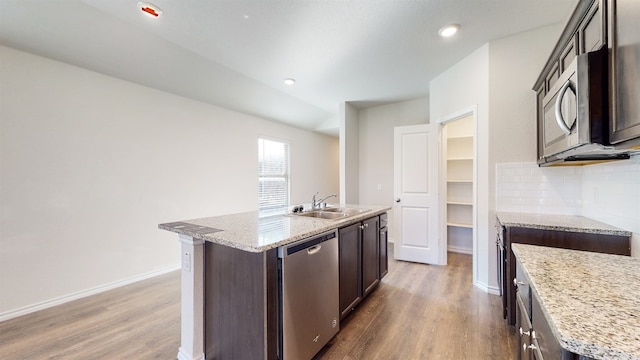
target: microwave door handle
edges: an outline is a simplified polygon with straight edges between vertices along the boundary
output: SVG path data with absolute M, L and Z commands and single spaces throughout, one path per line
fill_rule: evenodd
M 575 85 L 571 80 L 567 80 L 563 85 L 560 90 L 556 99 L 555 108 L 555 113 L 556 121 L 562 132 L 566 134 L 566 135 L 570 135 L 571 131 L 563 117 L 562 112 L 562 100 L 566 92 L 570 88 L 576 94 Z

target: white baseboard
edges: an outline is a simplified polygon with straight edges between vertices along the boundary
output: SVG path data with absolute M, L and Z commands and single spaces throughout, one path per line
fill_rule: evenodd
M 138 275 L 77 292 L 59 297 L 40 302 L 0 313 L 0 322 L 45 309 L 75 300 L 110 290 L 161 275 L 180 269 L 180 264 L 176 264 L 171 266 Z
M 475 282 L 474 285 L 475 286 L 486 292 L 490 294 L 496 295 L 500 295 L 500 289 L 499 287 L 489 286 L 487 284 L 478 282 Z
M 453 246 L 449 245 L 447 248 L 448 251 L 451 252 L 466 254 L 471 255 L 473 254 L 473 252 L 472 248 L 463 247 L 457 246 Z

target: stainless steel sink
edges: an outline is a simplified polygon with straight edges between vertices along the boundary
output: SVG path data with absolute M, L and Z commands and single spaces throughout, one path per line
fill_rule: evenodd
M 364 212 L 371 211 L 368 209 L 346 208 L 342 208 L 338 207 L 334 208 L 330 207 L 328 208 L 322 209 L 321 211 L 337 213 L 341 213 L 349 215 L 356 215 Z
M 307 217 L 311 217 L 325 219 L 329 219 L 334 220 L 344 218 L 350 215 L 345 213 L 328 211 L 318 210 L 313 210 L 315 211 L 310 211 L 299 213 L 294 214 L 294 215 Z
M 306 211 L 307 212 L 295 213 L 291 215 L 310 217 L 324 219 L 337 220 L 354 215 L 356 215 L 370 210 L 365 209 L 348 208 L 332 207 L 322 209 Z

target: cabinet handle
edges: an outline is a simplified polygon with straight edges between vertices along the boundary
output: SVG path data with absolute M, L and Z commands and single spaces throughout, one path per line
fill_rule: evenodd
M 567 90 L 570 89 L 576 95 L 576 89 L 575 85 L 571 80 L 567 80 L 565 84 L 562 86 L 556 99 L 555 108 L 555 113 L 556 121 L 562 132 L 567 135 L 570 135 L 573 124 L 569 127 L 565 119 L 563 118 L 561 106 L 562 106 L 562 100 Z
M 521 328 L 520 326 L 519 331 L 520 336 L 526 335 L 527 336 L 531 335 L 530 334 L 530 331 L 523 331 L 522 326 Z
M 360 225 L 359 228 L 362 230 L 364 230 L 364 225 Z
M 536 346 L 532 344 L 528 345 L 527 344 L 523 344 L 523 349 L 526 353 L 527 350 L 536 350 L 537 348 Z
M 518 287 L 520 285 L 525 285 L 527 284 L 521 281 L 518 281 L 517 278 L 514 278 L 513 281 L 514 286 Z
M 370 225 L 367 223 L 365 223 L 364 226 L 366 228 Z

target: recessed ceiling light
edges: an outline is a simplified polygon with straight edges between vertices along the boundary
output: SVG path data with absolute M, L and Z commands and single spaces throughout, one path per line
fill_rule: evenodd
M 142 2 L 142 1 L 137 3 L 139 9 L 144 13 L 149 16 L 153 18 L 157 18 L 163 14 L 163 11 L 157 6 L 153 4 L 146 2 Z
M 457 33 L 457 32 L 460 28 L 460 25 L 456 24 L 451 24 L 441 28 L 438 32 L 438 34 L 442 37 L 450 37 Z
M 291 78 L 286 78 L 283 80 L 284 84 L 288 85 L 292 85 L 295 84 L 295 79 Z

